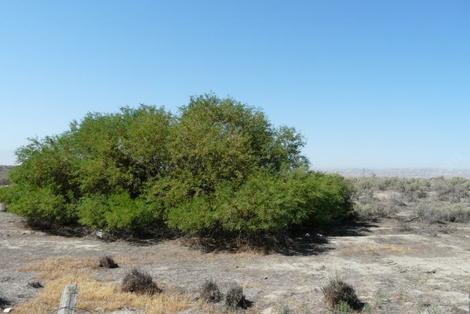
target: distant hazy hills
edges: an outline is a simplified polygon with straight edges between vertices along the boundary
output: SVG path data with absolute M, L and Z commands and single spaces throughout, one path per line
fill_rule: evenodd
M 462 177 L 470 179 L 470 169 L 445 169 L 423 168 L 378 169 L 373 169 L 348 168 L 344 169 L 315 169 L 330 173 L 337 173 L 347 177 L 379 176 L 386 177 L 428 178 L 437 177 Z M 7 180 L 9 171 L 14 167 L 12 166 L 4 166 L 0 165 L 0 185 Z
M 355 169 L 320 169 L 323 171 L 331 173 L 337 173 L 347 177 L 377 176 L 388 177 L 428 178 L 437 177 L 462 177 L 470 179 L 470 169 L 444 169 L 422 168 L 398 169 Z

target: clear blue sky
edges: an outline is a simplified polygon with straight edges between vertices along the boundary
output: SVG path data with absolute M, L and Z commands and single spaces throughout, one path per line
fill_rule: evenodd
M 163 105 L 172 110 L 187 102 L 189 96 L 212 91 L 220 96 L 231 96 L 264 110 L 275 124 L 287 124 L 300 130 L 309 142 L 305 151 L 315 167 L 324 168 L 365 167 L 417 167 L 470 168 L 470 1 L 416 1 L 410 0 L 396 1 L 217 1 L 0 1 L 0 165 L 15 162 L 13 151 L 30 137 L 54 134 L 64 131 L 72 119 L 79 119 L 88 111 L 111 112 L 124 105 L 152 104 Z

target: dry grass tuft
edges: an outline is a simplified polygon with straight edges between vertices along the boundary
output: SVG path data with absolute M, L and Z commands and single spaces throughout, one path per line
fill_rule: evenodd
M 96 269 L 97 267 L 95 258 L 88 257 L 80 258 L 68 256 L 53 258 L 49 258 L 33 262 L 19 269 L 19 271 L 28 272 L 37 272 L 38 274 L 36 277 L 43 280 L 53 280 L 63 276 L 68 273 L 73 273 L 81 270 L 88 269 Z
M 119 268 L 119 266 L 114 260 L 111 256 L 104 256 L 100 258 L 99 263 L 99 267 L 111 269 Z
M 127 273 L 122 282 L 122 286 L 121 288 L 123 292 L 130 292 L 138 294 L 145 294 L 152 295 L 157 294 L 162 292 L 162 291 L 153 280 L 151 276 L 147 273 L 136 269 L 134 269 Z
M 339 306 L 343 306 L 347 305 L 354 310 L 361 310 L 364 305 L 357 296 L 353 287 L 339 279 L 334 279 L 329 281 L 328 285 L 322 288 L 326 304 L 332 309 L 335 310 Z

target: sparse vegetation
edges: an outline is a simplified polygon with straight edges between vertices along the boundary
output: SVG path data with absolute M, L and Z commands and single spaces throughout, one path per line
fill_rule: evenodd
M 119 266 L 114 260 L 111 256 L 104 256 L 99 259 L 99 267 L 105 268 L 112 269 L 118 268 Z
M 33 313 L 42 314 L 57 312 L 57 306 L 64 287 L 71 282 L 75 282 L 80 287 L 77 307 L 82 311 L 95 313 L 96 312 L 112 312 L 131 307 L 140 309 L 147 314 L 157 314 L 178 313 L 190 307 L 191 303 L 191 298 L 187 295 L 175 291 L 153 295 L 145 294 L 138 294 L 121 291 L 114 283 L 95 279 L 92 275 L 93 264 L 91 263 L 91 259 L 78 259 L 61 258 L 57 259 L 51 259 L 31 264 L 24 268 L 25 270 L 39 272 L 39 278 L 47 278 L 47 282 L 44 288 L 37 295 L 23 303 L 15 306 L 14 313 L 27 314 Z M 62 265 L 62 267 L 57 267 L 57 265 Z
M 326 304 L 332 309 L 341 313 L 345 312 L 349 309 L 355 310 L 359 310 L 363 308 L 364 304 L 359 300 L 353 287 L 350 285 L 339 279 L 332 279 L 322 290 L 325 300 Z
M 470 222 L 470 203 L 459 203 L 437 202 L 428 201 L 419 203 L 417 207 L 416 213 L 418 217 L 421 221 L 430 223 L 447 222 L 452 222 L 463 223 Z
M 201 293 L 200 295 L 203 300 L 210 303 L 217 303 L 221 301 L 223 296 L 217 284 L 212 280 L 206 280 L 202 286 L 201 289 Z
M 209 254 L 181 247 L 178 241 L 134 246 L 121 240 L 113 244 L 113 257 L 125 270 L 131 265 L 148 269 L 158 269 L 159 279 L 158 284 L 165 288 L 162 293 L 152 295 L 123 292 L 117 280 L 126 274 L 122 271 L 110 272 L 97 266 L 102 253 L 109 251 L 109 244 L 92 239 L 60 238 L 39 232 L 26 233 L 19 217 L 6 213 L 0 214 L 0 221 L 6 228 L 0 228 L 0 235 L 6 238 L 15 249 L 3 257 L 6 267 L 0 272 L 0 276 L 6 279 L 0 288 L 11 300 L 15 313 L 50 313 L 56 310 L 60 294 L 67 283 L 76 282 L 80 290 L 78 307 L 83 311 L 109 313 L 127 308 L 146 313 L 177 313 L 181 312 L 222 313 L 244 312 L 243 308 L 229 308 L 222 302 L 215 304 L 194 296 L 194 284 L 211 274 L 224 285 L 241 279 L 250 286 L 249 294 L 255 302 L 245 313 L 350 313 L 419 313 L 433 308 L 433 312 L 452 313 L 454 308 L 466 306 L 467 286 L 460 278 L 464 277 L 468 259 L 467 241 L 468 229 L 465 225 L 440 223 L 424 227 L 415 216 L 403 216 L 401 211 L 398 219 L 386 219 L 369 224 L 377 227 L 365 229 L 363 236 L 357 237 L 348 233 L 335 237 L 333 254 L 319 252 L 320 256 L 309 253 L 301 257 L 290 257 L 273 254 L 266 255 L 249 252 L 235 255 L 227 253 Z M 361 278 L 357 284 L 361 291 L 360 297 L 369 303 L 361 310 L 354 310 L 347 302 L 340 302 L 334 309 L 325 305 L 321 289 L 312 288 L 312 276 L 305 276 L 305 265 L 317 274 L 314 279 L 344 268 L 354 278 Z M 31 277 L 44 283 L 44 288 L 36 291 L 27 286 L 24 280 Z M 453 228 L 452 234 L 434 237 L 429 231 L 444 226 Z M 435 293 L 435 283 L 447 282 L 446 291 L 455 291 L 451 294 Z M 400 230 L 401 222 L 413 228 L 405 234 Z M 33 294 L 31 300 L 16 296 Z M 36 262 L 28 262 L 32 256 L 36 256 Z M 28 272 L 19 275 L 16 270 Z M 73 246 L 78 252 L 70 251 Z
M 274 128 L 262 112 L 231 99 L 220 99 L 210 94 L 194 98 L 175 115 L 161 108 L 142 106 L 136 109 L 126 108 L 115 114 L 88 114 L 81 122 L 72 122 L 69 130 L 60 135 L 34 141 L 18 150 L 17 157 L 21 164 L 11 172 L 12 185 L 0 191 L 0 200 L 8 204 L 8 210 L 25 216 L 34 224 L 84 225 L 90 228 L 118 232 L 146 233 L 167 228 L 188 234 L 243 237 L 279 234 L 300 226 L 323 226 L 338 222 L 351 214 L 351 189 L 342 177 L 309 171 L 307 159 L 301 155 L 303 139 L 294 129 L 285 127 Z
M 162 291 L 153 280 L 151 276 L 147 273 L 137 269 L 133 269 L 128 273 L 127 273 L 122 282 L 121 289 L 124 292 L 130 292 L 138 294 L 143 294 L 152 295 L 157 294 L 162 292 Z
M 396 178 L 364 177 L 352 179 L 353 184 L 356 190 L 354 200 L 356 213 L 361 217 L 369 219 L 374 218 L 394 217 L 398 212 L 407 214 L 409 219 L 415 218 L 422 222 L 429 223 L 444 222 L 456 222 L 465 223 L 470 221 L 470 180 L 459 178 L 410 179 Z

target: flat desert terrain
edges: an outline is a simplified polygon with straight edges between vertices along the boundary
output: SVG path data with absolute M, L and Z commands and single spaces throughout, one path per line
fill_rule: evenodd
M 367 304 L 363 312 L 376 313 L 468 313 L 469 305 L 470 262 L 470 225 L 454 223 L 431 225 L 413 221 L 406 212 L 397 213 L 393 218 L 385 218 L 372 223 L 341 228 L 328 234 L 306 234 L 299 242 L 298 248 L 290 252 L 266 254 L 254 251 L 236 252 L 205 252 L 199 249 L 189 247 L 178 240 L 170 240 L 159 242 L 134 242 L 122 241 L 106 242 L 93 236 L 81 237 L 55 235 L 32 230 L 25 225 L 23 219 L 10 213 L 0 212 L 0 295 L 22 314 L 21 304 L 30 303 L 37 308 L 37 313 L 55 312 L 52 303 L 39 306 L 43 299 L 42 291 L 55 281 L 66 283 L 68 279 L 61 281 L 61 277 L 70 274 L 84 273 L 100 284 L 118 285 L 128 270 L 137 267 L 148 272 L 166 291 L 177 291 L 185 295 L 185 301 L 167 312 L 196 313 L 220 313 L 226 311 L 221 304 L 206 309 L 197 300 L 201 284 L 207 279 L 214 279 L 224 291 L 233 281 L 243 286 L 247 299 L 254 303 L 247 313 L 330 313 L 324 303 L 321 288 L 332 278 L 339 277 L 353 286 L 361 300 Z M 102 255 L 112 255 L 121 267 L 114 270 L 98 268 L 95 263 Z M 99 307 L 92 309 L 82 304 L 88 312 L 113 312 L 126 309 L 130 312 L 140 313 L 141 309 L 119 305 L 115 308 Z M 27 284 L 38 279 L 44 288 L 36 289 Z

